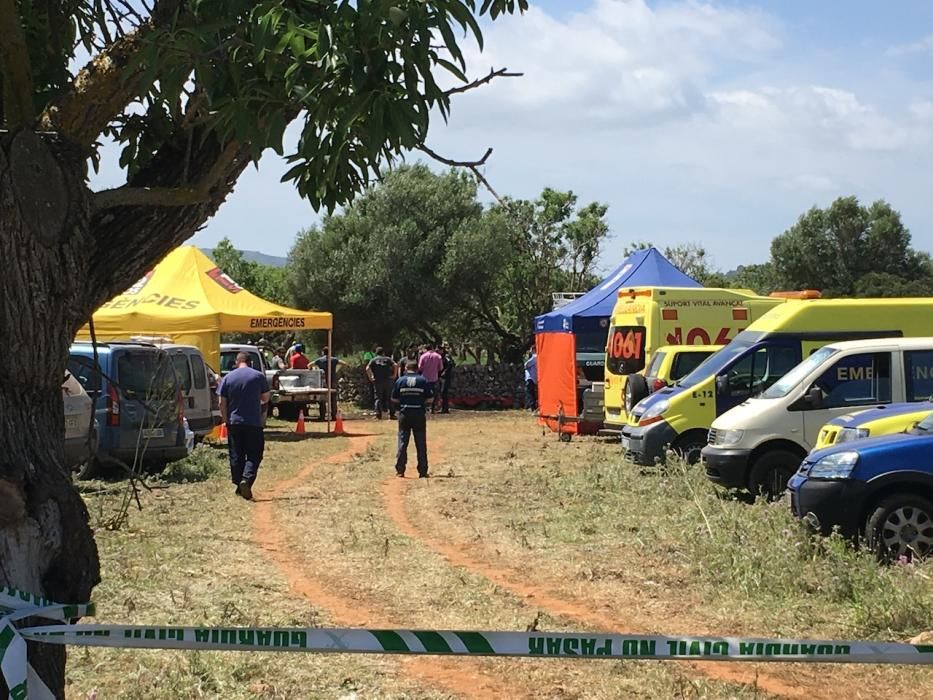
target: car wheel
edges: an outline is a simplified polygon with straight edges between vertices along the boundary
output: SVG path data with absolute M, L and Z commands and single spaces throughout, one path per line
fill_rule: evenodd
M 572 434 L 568 432 L 560 432 L 559 434 L 559 438 L 560 442 L 570 442 L 572 438 Z
M 649 391 L 646 379 L 643 375 L 637 374 L 631 374 L 627 376 L 624 391 L 624 400 L 626 412 L 630 414 L 636 404 L 649 395 Z
M 883 561 L 893 561 L 905 556 L 909 560 L 920 559 L 933 555 L 933 502 L 921 496 L 904 493 L 890 496 L 882 500 L 874 509 L 868 519 L 865 532 L 866 538 L 877 557 Z
M 146 473 L 154 475 L 163 473 L 166 469 L 168 465 L 168 462 L 161 460 L 157 461 L 151 462 L 146 463 L 144 468 Z
M 707 445 L 707 441 L 694 438 L 689 438 L 672 446 L 671 451 L 681 459 L 691 466 L 699 463 L 701 456 L 701 450 Z
M 278 419 L 286 421 L 292 421 L 297 420 L 299 411 L 296 406 L 288 404 L 283 404 L 278 406 Z
M 749 489 L 752 494 L 760 495 L 770 501 L 778 500 L 786 489 L 788 481 L 797 470 L 801 461 L 801 457 L 795 453 L 788 450 L 774 450 L 765 453 L 758 458 L 752 466 L 749 478 Z
M 104 470 L 103 466 L 100 461 L 92 457 L 75 467 L 73 471 L 74 478 L 81 480 L 89 480 L 97 478 L 103 474 Z

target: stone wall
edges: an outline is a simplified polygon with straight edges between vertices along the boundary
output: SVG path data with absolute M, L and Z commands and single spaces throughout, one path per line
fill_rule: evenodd
M 455 367 L 450 391 L 451 405 L 461 408 L 520 408 L 524 402 L 524 372 L 522 366 L 502 364 L 490 367 L 483 365 L 468 365 Z M 358 366 L 342 367 L 338 383 L 339 400 L 357 405 L 362 408 L 372 408 L 369 404 L 369 382 L 363 368 Z

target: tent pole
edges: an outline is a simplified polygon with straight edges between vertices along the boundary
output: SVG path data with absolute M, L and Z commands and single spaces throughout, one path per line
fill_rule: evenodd
M 331 415 L 331 409 L 332 403 L 331 392 L 333 388 L 331 386 L 331 375 L 332 377 L 331 361 L 333 350 L 332 344 L 333 340 L 333 331 L 332 328 L 328 330 L 328 342 L 327 346 L 328 350 L 326 360 L 326 384 L 328 391 L 326 408 L 327 424 L 326 431 L 329 435 L 331 420 L 336 417 Z

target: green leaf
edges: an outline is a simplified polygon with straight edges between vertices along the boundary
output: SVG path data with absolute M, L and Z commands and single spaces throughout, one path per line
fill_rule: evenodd
M 390 7 L 388 12 L 390 21 L 397 27 L 401 27 L 405 23 L 408 18 L 408 13 L 404 10 L 396 6 Z
M 445 59 L 437 57 L 437 64 L 441 66 L 447 70 L 460 80 L 463 82 L 467 82 L 467 77 L 460 68 Z

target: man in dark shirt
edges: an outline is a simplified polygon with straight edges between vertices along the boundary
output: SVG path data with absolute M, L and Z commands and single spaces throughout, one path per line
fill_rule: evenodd
M 395 408 L 391 401 L 391 397 L 396 370 L 396 363 L 387 355 L 382 347 L 376 347 L 375 355 L 366 366 L 367 375 L 373 387 L 375 410 L 377 419 L 382 420 L 384 410 L 388 410 L 390 419 L 395 419 Z
M 455 363 L 450 353 L 444 345 L 440 345 L 439 349 L 443 362 L 443 366 L 439 377 L 442 405 L 441 414 L 449 414 L 449 393 L 454 371 Z
M 236 493 L 245 499 L 252 500 L 252 490 L 263 455 L 264 448 L 263 413 L 270 399 L 270 389 L 265 375 L 261 372 L 251 368 L 249 354 L 240 352 L 236 358 L 236 368 L 224 377 L 219 389 L 221 416 L 228 429 L 228 447 L 232 481 L 236 486 Z
M 329 392 L 330 404 L 330 416 L 332 419 L 336 416 L 337 410 L 337 368 L 347 364 L 335 357 L 329 355 L 329 348 L 326 346 L 321 349 L 321 356 L 314 360 L 313 364 L 322 370 L 327 388 L 331 391 Z M 320 415 L 320 419 L 324 421 L 325 415 L 325 407 L 323 402 L 319 402 Z M 330 361 L 330 372 L 328 372 L 328 356 Z
M 428 478 L 428 463 L 426 437 L 426 417 L 425 412 L 433 396 L 432 390 L 425 378 L 418 373 L 417 361 L 410 360 L 406 363 L 405 372 L 395 383 L 392 394 L 392 402 L 398 405 L 398 448 L 396 466 L 397 477 L 404 478 L 407 462 L 407 450 L 410 438 L 413 432 L 418 461 L 417 468 L 420 478 Z

